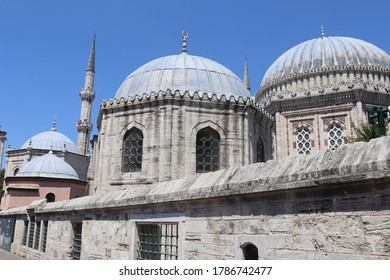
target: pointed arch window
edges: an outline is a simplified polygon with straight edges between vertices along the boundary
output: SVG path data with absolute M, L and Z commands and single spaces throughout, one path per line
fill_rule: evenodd
M 309 130 L 305 127 L 302 127 L 298 129 L 296 137 L 297 147 L 298 154 L 310 154 L 311 150 L 311 135 Z
M 142 131 L 136 128 L 132 128 L 125 134 L 123 144 L 122 167 L 123 172 L 142 172 L 142 163 L 143 141 L 143 135 Z
M 334 150 L 338 147 L 342 145 L 344 142 L 344 135 L 343 131 L 340 126 L 339 126 L 335 124 L 331 125 L 328 131 L 328 148 L 332 150 Z
M 197 133 L 196 142 L 196 173 L 204 173 L 219 170 L 220 166 L 220 136 L 218 132 L 209 127 L 205 127 L 207 128 L 202 129 Z
M 257 141 L 256 148 L 257 148 L 256 153 L 256 162 L 265 162 L 264 146 L 263 142 L 260 137 Z

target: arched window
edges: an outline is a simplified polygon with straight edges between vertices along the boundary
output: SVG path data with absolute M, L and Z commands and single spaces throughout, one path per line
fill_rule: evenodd
M 298 129 L 296 137 L 297 147 L 298 154 L 310 154 L 311 150 L 311 137 L 310 132 L 307 128 L 303 127 L 302 127 Z
M 260 137 L 257 141 L 257 145 L 256 162 L 265 162 L 264 147 L 263 142 Z
M 220 136 L 217 131 L 214 130 L 209 127 L 205 127 L 207 128 L 202 129 L 197 133 L 196 142 L 196 173 L 204 173 L 219 170 L 220 162 Z
M 143 140 L 143 135 L 142 131 L 136 128 L 132 128 L 125 134 L 123 144 L 123 151 L 122 168 L 123 172 L 142 172 L 142 162 Z
M 16 168 L 13 173 L 14 176 L 16 176 L 19 171 L 19 168 Z
M 55 202 L 55 194 L 51 193 L 48 193 L 45 198 L 46 198 L 47 203 Z
M 242 251 L 243 251 L 244 259 L 247 260 L 258 260 L 259 258 L 258 253 L 258 249 L 254 244 L 250 243 L 248 243 L 241 247 Z
M 329 149 L 334 150 L 338 147 L 342 145 L 344 142 L 344 138 L 343 131 L 338 125 L 334 124 L 332 125 L 331 125 L 328 131 L 328 147 Z

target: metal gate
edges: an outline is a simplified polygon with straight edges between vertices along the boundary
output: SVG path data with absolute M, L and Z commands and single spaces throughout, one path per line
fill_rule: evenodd
M 14 230 L 15 222 L 14 218 L 10 217 L 0 217 L 0 248 L 5 250 L 10 251 L 11 247 L 11 244 L 13 241 Z

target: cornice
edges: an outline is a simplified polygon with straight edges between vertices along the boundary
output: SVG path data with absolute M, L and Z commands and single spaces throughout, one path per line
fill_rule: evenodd
M 376 66 L 370 66 L 366 65 L 362 66 L 352 65 L 347 66 L 343 65 L 341 66 L 323 67 L 311 69 L 307 71 L 293 73 L 275 78 L 268 83 L 261 86 L 258 92 L 266 90 L 268 88 L 276 86 L 279 84 L 294 80 L 299 78 L 303 78 L 312 76 L 312 74 L 325 74 L 334 73 L 339 71 L 343 72 L 348 71 L 371 71 L 374 73 L 390 73 L 390 69 Z
M 343 94 L 348 92 L 352 92 L 361 91 L 361 95 L 356 97 L 362 99 L 364 98 L 364 92 L 378 93 L 385 94 L 390 94 L 390 87 L 382 83 L 374 83 L 370 81 L 365 82 L 361 79 L 356 79 L 350 82 L 342 82 L 335 84 L 330 84 L 320 87 L 315 86 L 310 88 L 306 89 L 289 90 L 277 93 L 276 91 L 271 91 L 267 97 L 263 98 L 258 102 L 261 107 L 267 107 L 273 103 L 271 102 L 287 100 L 288 101 L 292 101 L 296 99 L 303 99 L 306 97 L 327 96 L 331 96 L 335 94 Z
M 249 97 L 235 96 L 227 96 L 223 94 L 220 97 L 215 94 L 210 94 L 206 92 L 193 92 L 185 91 L 185 92 L 177 90 L 173 91 L 169 90 L 164 91 L 145 93 L 141 95 L 132 96 L 127 98 L 111 99 L 101 101 L 98 122 L 101 117 L 102 111 L 107 110 L 113 110 L 121 108 L 125 106 L 141 104 L 153 101 L 159 100 L 172 99 L 185 100 L 196 101 L 200 102 L 204 101 L 220 103 L 234 104 L 246 106 L 247 105 L 253 108 L 261 114 L 267 118 L 273 121 L 273 117 L 261 106 L 254 101 L 254 98 Z

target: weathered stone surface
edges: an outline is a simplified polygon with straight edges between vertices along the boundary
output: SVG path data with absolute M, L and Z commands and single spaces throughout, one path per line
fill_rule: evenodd
M 265 193 L 271 191 L 324 186 L 331 184 L 350 183 L 373 179 L 386 177 L 390 175 L 390 157 L 388 149 L 384 148 L 390 146 L 390 137 L 383 137 L 372 141 L 364 146 L 359 143 L 340 147 L 337 152 L 328 150 L 310 154 L 305 157 L 292 157 L 282 160 L 273 160 L 266 163 L 253 164 L 249 166 L 254 171 L 247 174 L 248 167 L 238 167 L 200 175 L 174 181 L 158 183 L 150 185 L 139 186 L 122 191 L 113 192 L 75 199 L 68 201 L 48 204 L 37 211 L 41 212 L 78 210 L 92 209 L 98 207 L 120 207 L 143 204 L 155 203 L 229 196 L 257 193 Z M 301 202 L 301 209 L 307 211 L 317 211 L 318 203 L 322 201 L 319 196 L 318 201 Z M 345 203 L 358 207 L 362 204 L 362 198 L 356 198 L 355 202 L 352 197 L 348 197 L 346 201 L 340 200 L 345 207 Z M 345 173 L 343 169 L 352 164 L 359 166 L 359 173 Z M 355 156 L 352 163 L 345 160 L 352 151 Z M 323 212 L 333 205 L 331 200 L 328 207 L 323 208 Z M 284 211 L 285 204 L 277 211 Z M 321 162 L 326 163 L 321 165 L 311 163 Z M 371 153 L 366 153 L 367 148 Z M 307 166 L 303 171 L 302 166 Z M 292 204 L 292 209 L 297 208 Z M 294 209 L 297 213 L 302 212 Z
M 363 216 L 362 219 L 363 227 L 366 232 L 372 234 L 386 235 L 390 235 L 390 217 L 388 212 L 387 215 L 381 215 Z
M 73 231 L 72 223 L 81 222 L 83 226 L 82 259 L 135 259 L 138 239 L 137 224 L 174 223 L 178 225 L 178 253 L 180 259 L 243 259 L 242 246 L 253 243 L 257 248 L 260 259 L 390 259 L 390 204 L 386 203 L 390 193 L 390 155 L 382 148 L 390 146 L 390 138 L 386 137 L 363 144 L 347 145 L 336 154 L 330 151 L 323 151 L 311 156 L 257 164 L 246 167 L 236 167 L 226 170 L 186 178 L 175 181 L 139 186 L 121 191 L 53 203 L 36 203 L 28 207 L 22 207 L 8 210 L 5 214 L 17 217 L 13 251 L 32 259 L 71 259 Z M 21 244 L 25 219 L 33 215 L 39 220 L 49 220 L 47 250 L 44 255 Z M 312 162 L 313 158 L 327 162 L 322 165 Z M 353 161 L 353 167 L 349 168 L 346 161 Z

